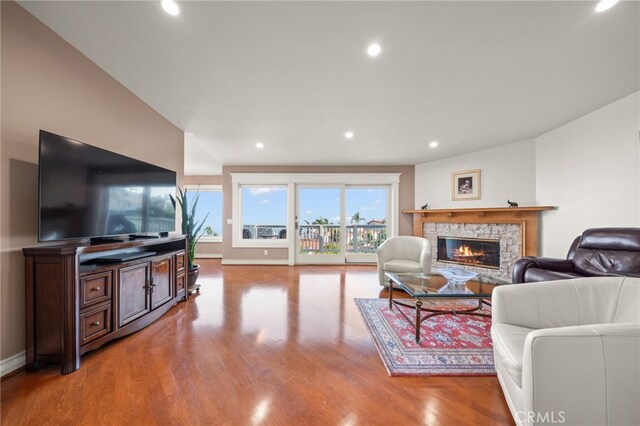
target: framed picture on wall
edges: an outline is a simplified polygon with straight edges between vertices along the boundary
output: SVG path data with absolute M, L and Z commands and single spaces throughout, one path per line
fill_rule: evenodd
M 454 172 L 451 173 L 451 185 L 452 201 L 477 200 L 481 198 L 480 185 L 480 169 L 470 170 Z

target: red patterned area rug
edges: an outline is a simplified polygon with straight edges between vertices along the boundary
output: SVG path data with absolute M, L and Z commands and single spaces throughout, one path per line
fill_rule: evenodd
M 373 339 L 375 345 L 390 376 L 478 376 L 495 375 L 492 346 L 490 332 L 491 318 L 466 315 L 439 315 L 422 322 L 420 344 L 415 343 L 415 329 L 398 311 L 398 306 L 394 306 L 393 310 L 389 310 L 387 299 L 369 299 L 355 298 L 355 302 Z M 476 301 L 438 299 L 431 301 L 425 301 L 423 307 L 427 307 L 431 304 L 438 309 L 477 305 Z M 403 307 L 404 312 L 411 318 L 416 317 L 413 309 Z M 491 309 L 484 306 L 483 311 L 488 313 Z

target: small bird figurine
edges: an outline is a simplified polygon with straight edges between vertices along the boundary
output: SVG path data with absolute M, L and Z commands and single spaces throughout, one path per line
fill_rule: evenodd
M 428 207 L 428 203 L 425 203 L 425 204 L 421 206 L 421 210 L 426 210 Z
M 510 208 L 516 208 L 518 207 L 518 203 L 516 202 L 512 202 L 509 200 L 507 201 Z

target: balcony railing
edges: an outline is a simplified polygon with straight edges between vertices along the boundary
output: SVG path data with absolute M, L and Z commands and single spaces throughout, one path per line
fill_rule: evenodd
M 243 225 L 243 239 L 286 239 L 286 225 Z
M 148 232 L 173 232 L 175 229 L 175 220 L 166 218 L 148 218 L 147 221 Z M 142 228 L 142 217 L 138 216 L 126 216 L 126 219 L 133 223 L 138 230 Z
M 299 252 L 303 254 L 338 254 L 340 250 L 340 225 L 324 225 L 306 224 L 299 226 Z M 386 224 L 351 224 L 346 226 L 346 253 L 357 254 L 375 253 L 378 247 L 387 237 Z M 243 225 L 243 239 L 281 239 L 286 238 L 286 227 L 282 225 Z

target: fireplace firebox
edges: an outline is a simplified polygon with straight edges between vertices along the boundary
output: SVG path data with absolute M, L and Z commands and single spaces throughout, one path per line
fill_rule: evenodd
M 500 269 L 500 240 L 471 238 L 449 237 L 442 237 L 438 236 L 438 242 L 437 259 L 439 262 L 481 267 L 496 269 Z

